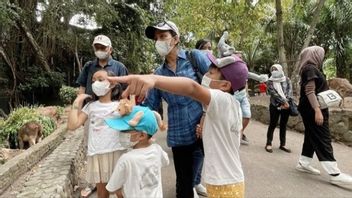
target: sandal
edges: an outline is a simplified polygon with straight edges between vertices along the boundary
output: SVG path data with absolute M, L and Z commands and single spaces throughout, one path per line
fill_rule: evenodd
M 87 186 L 87 187 L 81 190 L 81 198 L 88 198 L 92 193 L 96 191 L 96 187 L 92 187 L 92 188 Z
M 266 145 L 265 148 L 266 151 L 270 153 L 274 152 L 273 151 L 271 147 L 273 146 L 270 145 Z M 270 147 L 270 148 L 269 149 L 269 147 Z
M 278 148 L 288 153 L 291 153 L 291 150 L 283 146 L 281 146 Z

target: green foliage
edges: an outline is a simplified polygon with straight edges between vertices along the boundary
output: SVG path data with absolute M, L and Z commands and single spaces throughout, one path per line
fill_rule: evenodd
M 13 110 L 5 121 L 4 120 L 0 121 L 0 144 L 6 140 L 10 134 L 16 134 L 23 125 L 28 122 L 33 121 L 39 122 L 41 124 L 43 131 L 44 137 L 48 136 L 49 134 L 53 132 L 56 127 L 56 125 L 54 121 L 49 117 L 45 116 L 41 116 L 34 107 L 21 107 Z
M 330 79 L 336 77 L 336 70 L 335 59 L 333 58 L 329 58 L 325 60 L 323 66 L 324 74 L 325 74 L 327 79 Z
M 62 86 L 60 89 L 59 94 L 60 98 L 64 103 L 65 104 L 72 104 L 73 100 L 77 97 L 77 90 L 78 92 L 77 88 L 75 88 L 67 86 Z M 63 109 L 62 110 L 63 112 Z
M 43 136 L 46 137 L 52 133 L 55 129 L 56 128 L 56 124 L 54 120 L 47 116 L 41 116 L 40 115 L 39 120 L 38 120 L 42 127 L 43 131 Z
M 25 74 L 23 78 L 23 80 L 18 87 L 19 90 L 28 92 L 32 92 L 36 89 L 41 88 L 48 88 L 46 87 L 56 88 L 61 87 L 64 81 L 64 74 L 59 72 L 46 72 L 39 67 L 35 66 L 30 66 L 32 67 L 27 67 L 22 70 Z

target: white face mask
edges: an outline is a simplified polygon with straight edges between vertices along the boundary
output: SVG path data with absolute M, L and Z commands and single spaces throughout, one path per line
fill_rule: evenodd
M 205 87 L 210 88 L 210 84 L 212 80 L 212 79 L 208 77 L 205 75 L 204 75 L 202 79 L 201 85 Z
M 283 77 L 283 74 L 280 72 L 276 70 L 275 70 L 271 72 L 273 78 L 279 78 Z
M 107 94 L 109 92 L 110 88 L 110 82 L 106 80 L 104 81 L 95 81 L 92 85 L 92 89 L 94 93 L 98 96 L 103 96 Z
M 121 132 L 119 136 L 119 138 L 121 146 L 127 149 L 131 149 L 132 148 L 137 144 L 140 142 L 138 141 L 131 141 L 131 135 L 132 134 L 128 133 Z
M 164 41 L 157 40 L 159 41 L 156 41 L 155 45 L 156 49 L 160 56 L 164 57 L 165 56 L 169 54 L 172 49 L 171 44 L 170 46 L 171 40 L 172 39 L 169 39 Z
M 98 50 L 100 51 L 95 51 L 95 54 L 98 59 L 103 60 L 107 59 L 109 56 L 109 52 L 105 51 L 102 51 Z

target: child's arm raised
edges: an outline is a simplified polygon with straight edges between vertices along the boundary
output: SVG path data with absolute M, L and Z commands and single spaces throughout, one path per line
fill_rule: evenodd
M 79 94 L 73 103 L 72 106 L 71 110 L 68 116 L 68 121 L 67 128 L 70 130 L 74 130 L 78 128 L 82 125 L 84 124 L 88 117 L 87 114 L 86 114 L 81 111 L 84 99 L 85 99 L 91 96 L 88 95 L 86 94 Z
M 131 94 L 135 94 L 142 98 L 146 96 L 149 89 L 154 88 L 173 93 L 177 95 L 189 96 L 207 106 L 210 102 L 211 97 L 209 89 L 204 87 L 200 85 L 196 82 L 188 78 L 182 77 L 168 77 L 157 75 L 128 75 L 130 76 L 112 77 L 108 77 L 109 81 L 113 83 L 127 83 L 128 85 L 127 89 L 124 92 L 122 96 L 126 97 Z

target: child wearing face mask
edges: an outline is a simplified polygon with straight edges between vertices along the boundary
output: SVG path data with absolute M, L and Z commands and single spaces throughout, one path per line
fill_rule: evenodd
M 132 198 L 139 197 L 141 198 L 146 197 L 154 197 L 156 198 L 163 197 L 161 178 L 161 168 L 169 164 L 169 159 L 167 154 L 158 144 L 154 144 L 151 139 L 158 129 L 157 121 L 154 113 L 147 107 L 135 106 L 130 114 L 120 117 L 110 119 L 106 119 L 106 123 L 112 128 L 121 131 L 121 134 L 125 134 L 130 143 L 129 145 L 132 150 L 122 155 L 118 161 L 111 177 L 106 187 L 108 191 L 116 193 L 117 197 Z M 143 114 L 137 125 L 131 126 L 129 121 L 135 117 L 139 112 L 143 112 Z
M 109 193 L 105 187 L 112 173 L 114 167 L 119 157 L 125 152 L 125 148 L 121 144 L 119 140 L 119 133 L 107 126 L 104 120 L 106 118 L 115 117 L 119 114 L 115 110 L 118 106 L 118 101 L 113 101 L 112 98 L 118 97 L 121 91 L 118 85 L 111 85 L 107 78 L 112 73 L 102 69 L 94 73 L 92 80 L 92 88 L 94 95 L 92 96 L 85 94 L 79 94 L 73 103 L 68 118 L 68 130 L 74 130 L 80 127 L 87 121 L 88 129 L 87 169 L 87 174 L 86 178 L 89 183 L 95 183 L 97 188 L 98 198 L 109 198 Z M 83 103 L 86 98 L 92 98 L 92 101 L 87 104 L 82 108 Z

